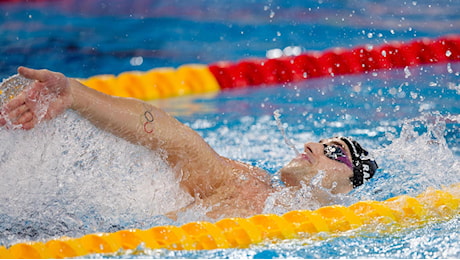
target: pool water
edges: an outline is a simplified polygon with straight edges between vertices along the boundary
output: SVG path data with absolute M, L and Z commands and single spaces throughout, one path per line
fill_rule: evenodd
M 0 40 L 1 46 L 0 77 L 4 78 L 14 73 L 19 64 L 59 71 L 74 77 L 87 77 L 99 74 L 115 74 L 131 70 L 148 70 L 154 67 L 166 67 L 194 63 L 207 64 L 223 60 L 237 60 L 249 57 L 264 57 L 268 50 L 296 46 L 306 50 L 321 50 L 334 47 L 350 47 L 362 44 L 377 44 L 395 40 L 408 40 L 418 37 L 435 37 L 458 32 L 460 24 L 459 3 L 453 0 L 429 1 L 410 1 L 388 0 L 384 1 L 358 0 L 343 1 L 303 0 L 237 0 L 227 3 L 217 0 L 206 0 L 174 1 L 120 0 L 70 1 L 40 1 L 36 3 L 1 3 Z
M 2 14 L 0 26 L 1 44 L 0 76 L 4 78 L 15 73 L 16 66 L 44 67 L 78 77 L 195 63 L 210 63 L 221 60 L 236 60 L 248 57 L 264 57 L 269 50 L 291 46 L 319 50 L 337 46 L 350 47 L 359 44 L 375 44 L 424 36 L 434 37 L 457 32 L 460 27 L 460 4 L 453 1 L 409 1 L 349 1 L 335 4 L 323 1 L 234 1 L 231 5 L 216 1 L 154 1 L 87 1 L 64 4 L 52 1 L 47 3 L 15 4 L 0 4 Z M 319 79 L 271 87 L 241 89 L 199 96 L 150 101 L 163 108 L 194 129 L 220 154 L 264 168 L 276 177 L 277 171 L 295 155 L 284 142 L 273 115 L 278 110 L 288 138 L 301 150 L 303 143 L 337 135 L 350 135 L 361 141 L 377 158 L 381 169 L 369 183 L 336 200 L 345 206 L 361 200 L 382 200 L 402 194 L 417 195 L 429 187 L 437 188 L 459 182 L 460 63 L 416 67 L 358 75 Z M 164 213 L 187 204 L 191 198 L 179 189 L 169 169 L 159 157 L 158 152 L 133 145 L 99 130 L 73 112 L 69 112 L 28 132 L 0 129 L 0 174 L 0 244 L 9 245 L 26 240 L 44 240 L 65 235 L 72 236 L 130 228 L 146 228 L 157 225 L 180 224 L 205 218 L 201 209 L 190 210 L 176 222 L 163 217 Z M 127 258 L 337 258 L 341 257 L 418 258 L 460 258 L 459 216 L 450 220 L 388 233 L 380 230 L 348 232 L 337 236 L 320 233 L 319 237 L 255 245 L 248 249 L 196 251 L 143 250 L 109 256 Z M 286 208 L 274 208 L 268 203 L 265 211 L 280 213 L 309 205 L 293 204 Z

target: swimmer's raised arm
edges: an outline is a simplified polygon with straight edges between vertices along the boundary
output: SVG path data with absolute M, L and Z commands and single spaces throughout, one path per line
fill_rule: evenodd
M 73 109 L 98 127 L 131 142 L 145 146 L 151 149 L 163 149 L 167 153 L 166 160 L 179 176 L 181 182 L 186 190 L 195 195 L 205 196 L 209 189 L 213 189 L 220 185 L 225 178 L 221 175 L 227 174 L 229 160 L 220 156 L 194 131 L 157 107 L 136 99 L 115 97 L 97 91 L 83 85 L 75 79 L 67 78 L 63 74 L 44 70 L 35 70 L 22 67 L 17 71 L 27 78 L 34 79 L 35 83 L 29 91 L 18 96 L 5 106 L 8 116 L 17 123 L 22 124 L 24 129 L 32 129 L 37 123 L 36 116 L 33 111 L 31 98 L 37 98 L 37 95 L 50 94 L 56 97 L 50 104 L 45 119 L 52 119 L 67 109 Z M 0 115 L 0 126 L 5 124 L 5 120 Z

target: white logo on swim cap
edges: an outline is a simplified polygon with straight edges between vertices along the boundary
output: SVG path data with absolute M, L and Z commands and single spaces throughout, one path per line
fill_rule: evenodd
M 364 179 L 369 179 L 370 177 L 369 171 L 370 171 L 369 165 L 365 164 L 363 164 L 363 173 Z

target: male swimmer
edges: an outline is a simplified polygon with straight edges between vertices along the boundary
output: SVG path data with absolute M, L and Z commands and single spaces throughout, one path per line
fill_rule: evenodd
M 10 101 L 1 108 L 0 119 L 0 126 L 4 126 L 9 122 L 15 125 L 20 125 L 24 130 L 32 129 L 39 121 L 35 106 L 36 100 L 44 96 L 54 96 L 50 99 L 48 110 L 42 119 L 51 120 L 68 109 L 73 109 L 101 129 L 134 143 L 153 149 L 163 149 L 166 153 L 165 159 L 175 173 L 182 188 L 196 200 L 187 208 L 198 204 L 211 209 L 206 215 L 211 218 L 228 217 L 245 217 L 262 213 L 267 198 L 278 189 L 272 186 L 268 173 L 262 169 L 220 156 L 208 145 L 200 135 L 159 108 L 136 99 L 110 96 L 85 86 L 74 79 L 68 78 L 61 73 L 20 67 L 18 70 L 19 74 L 35 81 L 30 88 Z M 372 177 L 378 167 L 374 159 L 355 141 L 346 137 L 335 137 L 322 140 L 318 143 L 304 143 L 304 151 L 280 170 L 280 178 L 291 192 L 301 189 L 302 185 L 312 185 L 312 179 L 320 173 L 323 177 L 318 187 L 312 187 L 311 200 L 323 206 L 331 202 L 324 194 L 325 189 L 332 194 L 347 193 L 359 186 Z M 167 215 L 173 218 L 177 212 Z

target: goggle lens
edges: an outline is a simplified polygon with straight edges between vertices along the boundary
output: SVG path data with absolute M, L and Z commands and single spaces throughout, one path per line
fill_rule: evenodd
M 353 167 L 345 152 L 343 148 L 337 145 L 328 145 L 324 144 L 324 153 L 327 157 L 331 159 L 345 164 L 351 168 L 353 168 Z

